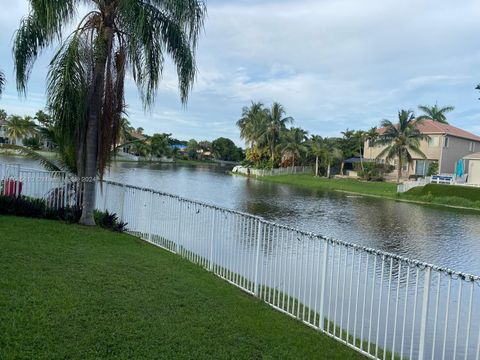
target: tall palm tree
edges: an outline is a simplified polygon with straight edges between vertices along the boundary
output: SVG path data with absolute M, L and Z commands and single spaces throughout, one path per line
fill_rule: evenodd
M 396 158 L 398 167 L 397 183 L 399 183 L 402 176 L 402 169 L 403 161 L 406 160 L 409 164 L 412 160 L 412 153 L 416 153 L 425 159 L 426 157 L 424 153 L 419 148 L 421 140 L 427 140 L 429 137 L 420 132 L 416 125 L 420 121 L 415 119 L 413 111 L 409 110 L 400 110 L 398 113 L 399 124 L 394 124 L 389 120 L 383 120 L 380 125 L 386 129 L 379 138 L 378 143 L 385 146 L 385 149 L 380 152 L 377 158 L 381 158 L 385 156 L 388 162 Z
M 77 173 L 87 179 L 95 179 L 98 172 L 101 178 L 110 159 L 112 146 L 117 142 L 118 127 L 124 108 L 124 83 L 126 72 L 130 71 L 140 93 L 144 105 L 147 109 L 153 104 L 163 70 L 165 55 L 170 55 L 176 65 L 182 102 L 186 102 L 196 74 L 195 51 L 198 38 L 207 11 L 202 0 L 82 0 L 44 1 L 30 0 L 30 14 L 22 20 L 14 41 L 14 52 L 17 87 L 20 92 L 25 93 L 27 81 L 33 65 L 41 49 L 50 46 L 56 41 L 61 41 L 61 45 L 51 62 L 47 82 L 47 101 L 53 117 L 59 120 L 64 137 L 74 144 L 76 149 Z M 93 211 L 95 204 L 95 181 L 87 181 L 85 185 L 81 220 L 81 224 L 94 225 Z M 71 34 L 62 41 L 62 33 L 68 28 L 78 9 L 85 6 L 90 10 Z
M 454 110 L 456 108 L 452 106 L 440 107 L 439 107 L 437 103 L 436 104 L 432 106 L 420 105 L 418 107 L 423 113 L 423 115 L 419 116 L 418 119 L 421 120 L 425 120 L 427 119 L 435 121 L 440 123 L 447 124 L 448 124 L 448 122 L 445 114 Z
M 287 155 L 292 157 L 292 167 L 296 166 L 295 165 L 295 159 L 300 157 L 308 151 L 305 141 L 308 133 L 304 130 L 300 128 L 292 128 L 283 132 L 283 138 L 281 142 L 278 146 L 280 148 L 282 155 Z
M 237 121 L 237 125 L 240 129 L 240 137 L 245 141 L 248 146 L 252 149 L 257 145 L 258 146 L 261 141 L 262 136 L 265 132 L 267 124 L 267 111 L 264 107 L 263 103 L 259 102 L 252 102 L 251 107 L 244 107 L 242 110 L 242 117 Z
M 274 102 L 271 108 L 267 112 L 267 123 L 264 136 L 269 148 L 272 165 L 274 167 L 275 155 L 275 148 L 280 138 L 281 132 L 285 130 L 287 124 L 293 123 L 294 119 L 291 117 L 285 117 L 286 112 L 283 106 L 279 102 Z
M 320 159 L 324 154 L 324 142 L 321 136 L 317 135 L 312 135 L 310 140 L 309 143 L 309 149 L 313 156 L 315 156 L 315 176 L 318 177 L 319 173 L 319 163 Z
M 2 94 L 5 86 L 6 80 L 5 76 L 3 72 L 3 71 L 0 70 L 0 95 Z

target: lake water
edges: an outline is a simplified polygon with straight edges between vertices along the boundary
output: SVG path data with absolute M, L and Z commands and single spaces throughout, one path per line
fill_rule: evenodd
M 158 164 L 114 163 L 106 175 L 107 179 L 134 185 L 147 187 L 166 192 L 236 210 L 261 216 L 270 220 L 345 241 L 355 243 L 476 275 L 480 273 L 480 214 L 459 211 L 445 208 L 424 206 L 368 197 L 347 195 L 338 192 L 311 190 L 284 185 L 274 184 L 227 174 L 228 168 L 214 165 L 189 166 L 170 164 Z M 0 163 L 19 163 L 26 167 L 41 168 L 38 164 L 29 159 L 14 157 L 0 157 Z

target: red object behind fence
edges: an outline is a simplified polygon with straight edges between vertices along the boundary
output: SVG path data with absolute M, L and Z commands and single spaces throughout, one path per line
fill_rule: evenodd
M 22 192 L 22 182 L 16 180 L 8 179 L 2 182 L 3 187 L 2 188 L 2 194 L 5 196 L 20 196 Z M 18 193 L 17 190 L 17 185 L 18 187 Z

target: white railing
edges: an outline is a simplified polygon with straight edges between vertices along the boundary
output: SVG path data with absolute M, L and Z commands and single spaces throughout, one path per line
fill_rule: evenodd
M 153 190 L 107 181 L 97 188 L 97 209 L 116 213 L 122 221 L 126 221 L 129 233 L 190 260 L 269 304 L 276 309 L 297 319 L 371 358 L 446 359 L 480 359 L 480 277 L 463 273 L 295 229 L 270 222 L 259 217 L 206 204 Z
M 269 169 L 259 169 L 249 168 L 241 166 L 237 166 L 231 171 L 234 173 L 239 173 L 245 175 L 253 176 L 257 177 L 270 176 L 282 175 L 303 174 L 309 174 L 313 173 L 313 168 L 310 166 L 302 166 L 288 167 Z

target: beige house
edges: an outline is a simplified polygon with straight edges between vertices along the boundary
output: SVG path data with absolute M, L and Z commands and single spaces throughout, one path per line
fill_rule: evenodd
M 439 166 L 439 173 L 444 174 L 454 174 L 458 161 L 466 156 L 474 153 L 480 151 L 480 136 L 471 133 L 448 124 L 444 124 L 430 120 L 424 120 L 417 125 L 418 129 L 424 134 L 429 136 L 429 140 L 422 140 L 420 143 L 420 149 L 426 156 L 425 160 L 418 154 L 413 153 L 413 162 L 403 165 L 403 170 L 404 176 L 416 175 L 425 176 L 431 163 L 437 162 Z M 365 159 L 385 161 L 385 158 L 381 159 L 377 159 L 377 157 L 385 147 L 378 145 L 371 147 L 368 141 L 365 142 L 364 155 Z M 377 132 L 383 133 L 386 129 L 380 128 Z M 392 163 L 397 167 L 397 159 Z
M 476 185 L 480 185 L 480 152 L 476 152 L 478 153 L 471 154 L 464 157 L 465 165 L 465 170 L 468 175 L 467 178 L 467 183 L 469 184 Z

